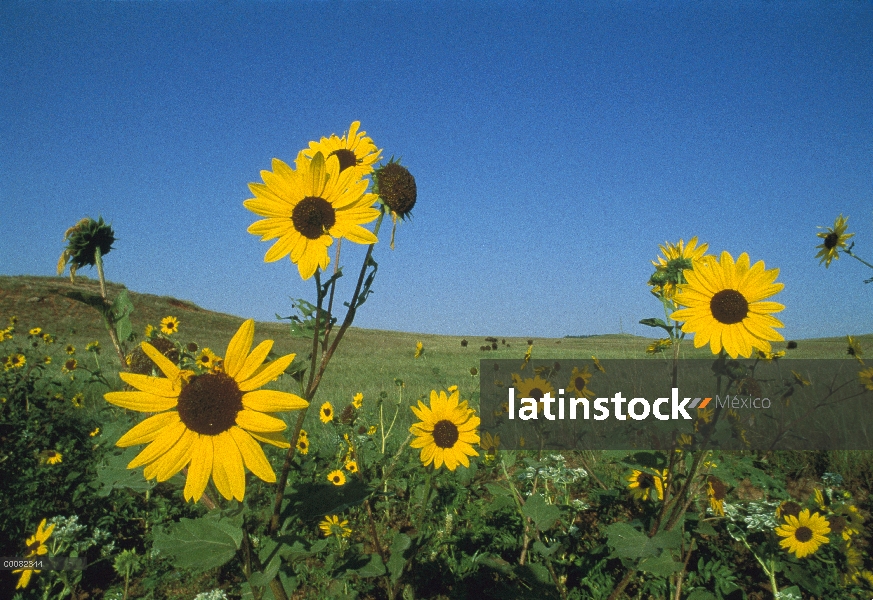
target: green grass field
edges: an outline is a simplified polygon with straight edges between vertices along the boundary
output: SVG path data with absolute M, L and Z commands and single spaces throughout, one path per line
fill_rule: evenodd
M 0 324 L 15 316 L 15 337 L 0 342 L 0 354 L 27 352 L 26 368 L 8 367 L 2 373 L 0 416 L 0 553 L 15 556 L 43 517 L 77 515 L 82 528 L 67 519 L 54 532 L 55 550 L 66 555 L 76 548 L 94 564 L 74 583 L 42 572 L 16 598 L 192 599 L 276 598 L 269 583 L 277 575 L 292 598 L 498 598 L 752 600 L 771 598 L 773 581 L 792 598 L 867 598 L 873 586 L 868 520 L 873 506 L 873 451 L 793 452 L 585 452 L 489 451 L 479 445 L 469 468 L 429 470 L 423 467 L 419 450 L 403 445 L 415 417 L 409 407 L 452 385 L 478 410 L 480 358 L 523 360 L 531 339 L 534 360 L 667 359 L 645 354 L 652 339 L 623 334 L 563 338 L 444 336 L 350 328 L 327 370 L 302 427 L 309 433 L 310 452 L 295 455 L 282 510 L 282 535 L 274 539 L 265 531 L 275 487 L 250 476 L 244 503 L 222 500 L 211 486 L 217 510 L 182 500 L 183 475 L 155 485 L 125 466 L 141 447 L 121 452 L 111 444 L 141 417 L 105 402 L 102 394 L 123 389 L 119 359 L 97 312 L 71 295 L 99 292 L 99 282 L 79 275 L 74 284 L 66 277 L 0 276 Z M 192 342 L 221 356 L 245 318 L 212 312 L 184 300 L 130 292 L 134 338 L 127 350 L 143 339 L 145 328 L 168 316 L 179 319 L 179 332 L 169 336 L 180 348 Z M 773 509 L 791 511 L 788 503 L 829 516 L 829 541 L 804 559 L 783 551 L 774 532 Z M 274 339 L 272 359 L 291 352 L 307 367 L 313 342 L 293 335 L 287 320 L 255 324 L 255 341 Z M 792 359 L 840 359 L 857 368 L 842 336 L 799 341 L 780 362 L 789 367 Z M 318 519 L 332 515 L 348 521 L 349 534 L 321 535 Z M 657 497 L 670 490 L 689 504 L 663 513 Z M 684 341 L 681 358 L 713 358 L 709 350 Z M 357 393 L 364 393 L 363 408 L 344 421 L 339 415 Z M 0 571 L 0 597 L 11 597 L 16 579 Z M 268 388 L 301 393 L 295 380 L 286 375 Z M 265 445 L 267 458 L 278 474 L 284 452 Z M 319 418 L 319 406 L 330 401 L 337 417 L 325 424 Z M 873 348 L 873 333 L 852 333 L 862 348 Z M 27 334 L 36 327 L 54 337 L 54 344 Z M 327 475 L 342 470 L 346 485 L 330 485 Z M 67 374 L 60 367 L 73 355 L 80 368 Z M 293 432 L 297 412 L 278 414 Z M 59 465 L 46 460 L 53 448 L 64 455 Z M 124 287 L 109 283 L 108 297 L 115 298 Z M 92 341 L 101 343 L 99 355 L 85 350 Z M 345 466 L 352 455 L 359 473 Z M 713 511 L 723 501 L 727 517 Z M 70 403 L 80 393 L 82 409 Z M 425 351 L 415 358 L 418 341 Z

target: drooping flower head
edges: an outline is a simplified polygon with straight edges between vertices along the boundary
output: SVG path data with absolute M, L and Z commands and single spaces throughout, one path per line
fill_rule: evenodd
M 130 469 L 145 465 L 145 479 L 167 480 L 187 466 L 188 472 L 184 493 L 185 500 L 199 501 L 211 476 L 220 493 L 226 498 L 243 499 L 245 491 L 245 466 L 263 481 L 276 482 L 276 476 L 257 440 L 282 448 L 291 446 L 279 433 L 286 429 L 284 421 L 264 413 L 303 409 L 309 403 L 295 394 L 278 391 L 258 389 L 280 375 L 291 363 L 295 355 L 289 354 L 262 365 L 274 343 L 267 339 L 251 350 L 254 336 L 254 320 L 246 320 L 229 343 L 221 369 L 199 374 L 181 369 L 148 342 L 140 346 L 166 377 L 120 372 L 121 379 L 138 391 L 106 393 L 105 399 L 112 404 L 140 412 L 155 413 L 134 427 L 117 441 L 119 447 L 150 444 L 127 465 Z
M 96 254 L 98 250 L 101 257 L 107 255 L 112 249 L 112 245 L 115 241 L 114 233 L 110 225 L 106 224 L 101 216 L 97 222 L 91 218 L 81 219 L 78 223 L 65 232 L 64 239 L 67 245 L 59 259 L 57 267 L 58 276 L 63 273 L 68 263 L 70 267 L 70 277 L 72 281 L 77 270 L 85 266 L 95 266 L 97 259 Z
M 317 269 L 325 270 L 331 260 L 327 250 L 335 238 L 346 238 L 355 243 L 370 244 L 378 242 L 376 236 L 360 225 L 376 220 L 380 212 L 372 206 L 377 198 L 375 194 L 365 192 L 370 181 L 360 177 L 353 168 L 342 170 L 338 155 L 332 155 L 326 158 L 322 152 L 316 152 L 310 161 L 303 150 L 298 156 L 293 170 L 279 159 L 272 160 L 273 171 L 262 171 L 263 184 L 250 182 L 249 187 L 255 198 L 244 201 L 244 206 L 253 212 L 267 218 L 249 225 L 248 232 L 260 236 L 263 241 L 278 239 L 265 255 L 265 262 L 273 262 L 287 256 L 296 264 L 303 279 L 310 279 Z
M 748 358 L 755 349 L 771 352 L 770 341 L 780 341 L 784 339 L 773 327 L 783 327 L 783 323 L 770 315 L 785 309 L 782 304 L 763 300 L 781 291 L 785 285 L 774 282 L 779 273 L 778 269 L 766 270 L 763 260 L 751 265 L 747 253 L 741 254 L 735 263 L 730 253 L 722 252 L 720 260 L 702 260 L 693 270 L 683 272 L 689 283 L 680 286 L 675 299 L 677 304 L 687 307 L 672 313 L 670 319 L 683 322 L 682 331 L 686 333 L 695 333 L 694 346 L 700 348 L 709 342 L 712 353 L 717 355 L 723 348 L 733 359 L 739 355 Z
M 664 499 L 664 488 L 666 477 L 666 471 L 657 471 L 655 475 L 641 470 L 633 469 L 631 475 L 627 477 L 628 487 L 635 498 L 645 501 L 650 499 L 654 500 L 656 495 L 659 501 Z
M 412 406 L 411 410 L 421 421 L 412 425 L 409 430 L 416 437 L 409 446 L 422 449 L 420 458 L 424 467 L 434 463 L 434 468 L 440 468 L 444 463 L 449 470 L 454 471 L 460 463 L 469 468 L 469 456 L 478 456 L 478 452 L 471 445 L 479 443 L 480 439 L 476 430 L 481 421 L 467 405 L 467 401 L 459 402 L 459 394 L 456 387 L 449 395 L 444 391 L 437 392 L 433 390 L 430 396 L 430 407 L 418 400 L 418 407 Z
M 855 235 L 852 233 L 846 234 L 847 222 L 847 218 L 840 215 L 836 220 L 833 227 L 817 234 L 818 237 L 823 238 L 823 243 L 818 246 L 819 250 L 815 258 L 821 258 L 820 263 L 824 263 L 827 269 L 832 261 L 839 259 L 839 250 L 847 248 L 846 241 Z

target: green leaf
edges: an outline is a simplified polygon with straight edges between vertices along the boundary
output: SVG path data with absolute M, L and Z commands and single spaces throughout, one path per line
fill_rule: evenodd
M 501 496 L 512 497 L 512 491 L 497 484 L 493 483 L 486 483 L 485 486 L 490 493 L 495 496 Z
M 545 566 L 535 563 L 527 563 L 524 567 L 532 577 L 528 577 L 528 579 L 533 579 L 536 583 L 553 586 L 554 583 L 548 570 Z M 521 568 L 520 571 L 524 572 Z
M 644 558 L 658 555 L 661 549 L 674 549 L 679 547 L 681 543 L 681 534 L 677 531 L 661 531 L 651 538 L 628 524 L 619 522 L 613 524 L 606 528 L 608 538 L 607 542 L 612 550 L 611 557 L 624 558 Z
M 390 573 L 392 582 L 396 582 L 400 577 L 406 564 L 406 558 L 403 553 L 411 546 L 411 539 L 408 535 L 398 532 L 395 536 L 390 549 L 390 555 L 387 566 Z
M 710 592 L 702 588 L 698 588 L 691 592 L 687 598 L 687 600 L 718 600 L 716 596 Z
M 240 545 L 242 538 L 242 531 L 235 519 L 217 519 L 208 516 L 194 520 L 183 518 L 177 523 L 154 530 L 154 547 L 171 559 L 176 568 L 200 572 L 221 566 L 233 558 Z
M 662 551 L 659 556 L 653 556 L 645 558 L 638 564 L 638 569 L 660 577 L 666 577 L 674 573 L 682 570 L 684 564 L 674 561 L 668 551 Z
M 378 577 L 384 575 L 386 571 L 385 566 L 381 558 L 377 553 L 369 554 L 370 560 L 366 565 L 355 570 L 358 575 L 362 577 Z
M 560 542 L 557 542 L 552 545 L 548 547 L 544 544 L 537 540 L 533 546 L 533 550 L 544 556 L 550 556 L 556 552 L 560 547 Z
M 132 325 L 128 316 L 126 315 L 120 319 L 116 323 L 116 332 L 119 340 L 123 342 L 129 340 L 133 332 Z
M 539 531 L 546 531 L 554 526 L 560 516 L 560 510 L 556 506 L 547 504 L 541 494 L 534 494 L 527 499 L 522 509 L 523 515 L 531 519 Z
M 135 457 L 141 449 L 132 447 L 119 454 L 110 455 L 107 462 L 97 467 L 97 473 L 96 482 L 101 486 L 97 492 L 98 496 L 107 497 L 115 489 L 128 489 L 138 492 L 144 492 L 151 489 L 155 486 L 155 482 L 146 480 L 141 469 L 128 469 L 127 466 Z

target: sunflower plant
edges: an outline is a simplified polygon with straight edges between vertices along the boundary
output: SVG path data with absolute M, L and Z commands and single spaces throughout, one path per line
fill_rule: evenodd
M 828 228 L 818 227 L 825 230 L 816 235 L 823 240 L 821 244 L 817 246 L 819 251 L 815 257 L 820 259 L 820 264 L 824 264 L 828 269 L 832 261 L 839 259 L 840 251 L 844 254 L 852 257 L 873 270 L 873 265 L 855 254 L 854 249 L 855 242 L 847 243 L 855 234 L 846 232 L 848 219 L 841 214 L 836 219 L 833 226 Z M 873 282 L 873 278 L 865 280 L 865 284 Z

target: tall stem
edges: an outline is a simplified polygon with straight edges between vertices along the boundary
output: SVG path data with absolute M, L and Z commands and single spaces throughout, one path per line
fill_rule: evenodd
M 100 248 L 95 248 L 95 262 L 97 269 L 103 303 L 107 310 L 104 314 L 104 320 L 112 342 L 120 361 L 120 368 L 124 369 L 126 365 L 125 355 L 121 348 L 119 340 L 116 333 L 114 320 L 108 310 L 111 305 L 107 296 L 103 264 Z

